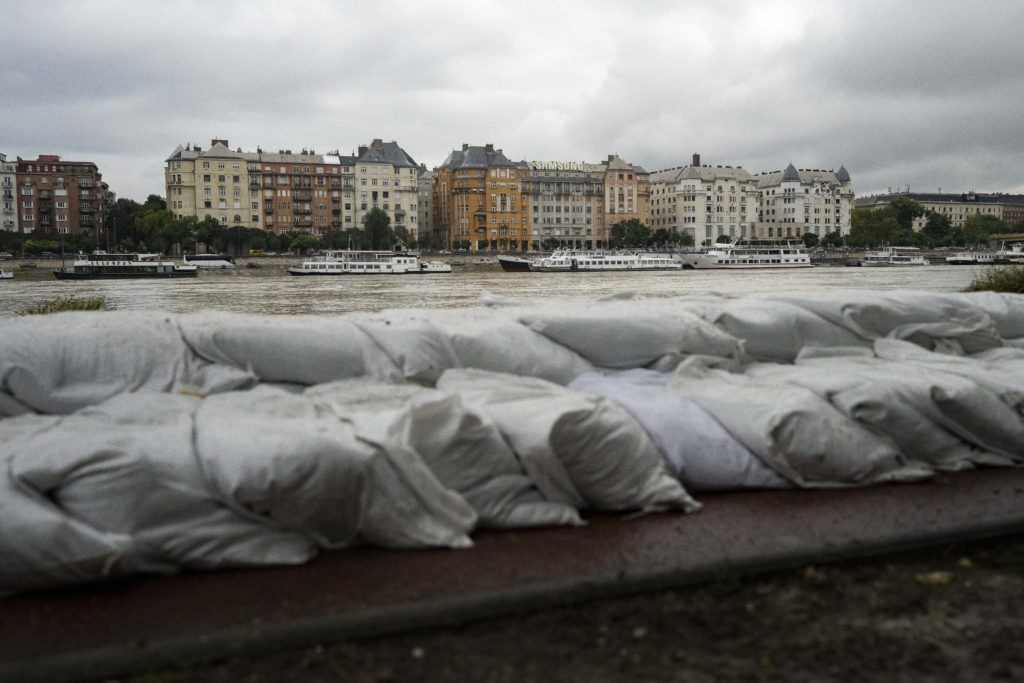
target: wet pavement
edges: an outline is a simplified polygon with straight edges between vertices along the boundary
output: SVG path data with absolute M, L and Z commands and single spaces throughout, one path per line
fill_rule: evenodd
M 609 597 L 713 580 L 723 572 L 755 573 L 883 554 L 913 548 L 1024 531 L 1024 469 L 992 469 L 940 475 L 928 483 L 849 489 L 734 492 L 698 495 L 705 508 L 692 516 L 675 513 L 632 517 L 589 514 L 586 528 L 557 528 L 477 533 L 473 549 L 408 551 L 357 548 L 327 553 L 300 567 L 188 573 L 170 577 L 143 577 L 114 583 L 0 598 L 0 681 L 88 681 L 133 673 L 176 662 L 199 662 L 362 636 L 376 635 L 512 613 L 599 597 Z

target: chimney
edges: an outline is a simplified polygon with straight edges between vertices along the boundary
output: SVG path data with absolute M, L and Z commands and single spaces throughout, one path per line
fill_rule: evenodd
M 468 150 L 470 146 L 469 143 L 463 143 L 462 147 L 462 151 L 466 151 Z
M 692 157 L 692 166 L 695 167 L 700 167 L 701 163 L 700 154 L 698 153 L 694 153 Z
M 358 149 L 358 156 L 361 157 L 368 151 L 368 147 L 364 146 L 359 146 Z
M 378 138 L 374 139 L 372 143 L 372 147 L 377 148 L 379 148 L 378 149 L 383 147 L 383 143 L 382 139 Z
M 493 152 L 494 148 L 492 143 L 486 143 L 485 146 L 485 151 L 488 152 Z
M 211 142 L 211 147 L 215 146 L 217 143 L 221 143 L 226 147 L 228 147 L 228 140 L 224 139 L 212 139 Z
M 193 151 L 197 152 L 201 152 L 202 150 L 202 148 L 198 145 L 194 145 Z

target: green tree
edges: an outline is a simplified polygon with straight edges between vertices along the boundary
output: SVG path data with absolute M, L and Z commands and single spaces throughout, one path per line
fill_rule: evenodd
M 803 235 L 802 240 L 806 248 L 809 249 L 816 247 L 819 243 L 819 236 L 813 233 L 808 232 Z
M 948 244 L 951 240 L 952 227 L 951 222 L 947 216 L 932 211 L 928 216 L 922 231 L 930 246 L 934 246 Z
M 616 248 L 629 247 L 646 247 L 651 243 L 652 235 L 650 228 L 637 219 L 631 219 L 627 221 L 621 221 L 612 226 L 610 243 Z
M 194 236 L 197 251 L 200 251 L 199 246 L 202 245 L 201 251 L 208 252 L 219 252 L 223 250 L 225 238 L 224 229 L 217 220 L 211 217 L 206 217 L 201 221 L 199 221 L 195 227 Z
M 312 235 L 307 233 L 301 233 L 291 240 L 289 247 L 289 250 L 295 252 L 303 252 L 310 249 L 314 249 L 322 247 L 322 242 Z
M 925 209 L 921 204 L 907 197 L 899 197 L 889 203 L 883 210 L 887 209 L 891 210 L 899 225 L 905 230 L 913 230 L 913 219 L 925 215 Z
M 376 250 L 390 249 L 394 246 L 397 236 L 391 226 L 390 218 L 386 212 L 379 208 L 373 208 L 363 216 L 362 223 L 370 244 L 370 248 Z
M 822 244 L 827 247 L 834 248 L 841 248 L 844 243 L 843 237 L 840 231 L 837 230 L 826 234 L 822 239 Z

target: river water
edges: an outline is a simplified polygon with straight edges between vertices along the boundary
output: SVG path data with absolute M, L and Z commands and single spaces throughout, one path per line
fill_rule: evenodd
M 982 268 L 943 265 L 899 268 L 820 267 L 794 270 L 613 272 L 607 273 L 506 273 L 495 266 L 457 267 L 452 274 L 393 276 L 289 276 L 283 262 L 259 268 L 201 272 L 196 279 L 88 281 L 57 281 L 48 273 L 34 273 L 31 279 L 0 281 L 0 317 L 11 317 L 34 305 L 63 296 L 104 297 L 109 307 L 119 310 L 158 310 L 183 313 L 207 309 L 257 314 L 335 314 L 396 308 L 447 308 L 476 306 L 483 292 L 518 298 L 585 297 L 634 292 L 653 298 L 715 292 L 729 294 L 813 293 L 828 290 L 857 289 L 890 290 L 907 289 L 937 292 L 959 292 Z

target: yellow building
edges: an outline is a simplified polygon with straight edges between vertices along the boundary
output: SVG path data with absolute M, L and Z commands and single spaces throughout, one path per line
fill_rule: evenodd
M 512 162 L 498 149 L 489 144 L 481 147 L 464 144 L 461 150 L 454 150 L 436 171 L 433 195 L 433 225 L 435 242 L 454 248 L 466 243 L 472 251 L 505 250 L 524 251 L 530 248 L 531 236 L 528 206 L 522 195 L 522 185 L 528 170 L 526 162 Z

